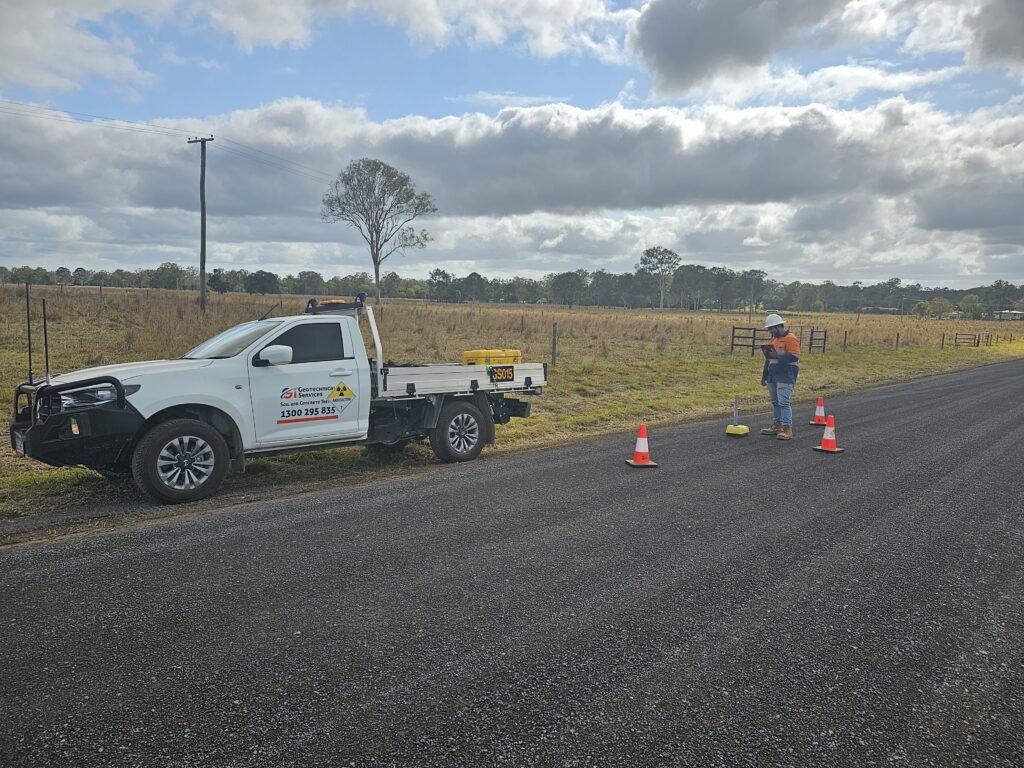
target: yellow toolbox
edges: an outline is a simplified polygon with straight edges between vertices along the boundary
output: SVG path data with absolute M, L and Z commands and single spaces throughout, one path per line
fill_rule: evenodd
M 464 365 L 518 364 L 522 362 L 522 358 L 521 351 L 517 349 L 477 349 L 463 352 L 462 361 Z

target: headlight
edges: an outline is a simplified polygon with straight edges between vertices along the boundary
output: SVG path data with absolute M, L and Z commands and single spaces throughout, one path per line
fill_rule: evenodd
M 92 406 L 114 401 L 117 395 L 113 386 L 105 385 L 103 386 L 61 393 L 61 401 L 62 409 L 76 408 Z M 124 387 L 126 397 L 140 390 L 140 385 L 129 385 Z

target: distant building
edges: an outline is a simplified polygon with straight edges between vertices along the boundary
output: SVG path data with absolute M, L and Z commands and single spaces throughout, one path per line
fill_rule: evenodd
M 1003 310 L 992 313 L 995 320 L 1015 320 L 1024 321 L 1024 311 L 1012 310 Z

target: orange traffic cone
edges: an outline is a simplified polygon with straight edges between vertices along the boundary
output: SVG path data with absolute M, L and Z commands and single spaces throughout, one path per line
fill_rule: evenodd
M 818 396 L 817 403 L 813 420 L 808 424 L 813 425 L 826 426 L 826 420 L 823 397 Z
M 844 449 L 838 448 L 835 433 L 835 424 L 833 415 L 828 415 L 826 425 L 820 446 L 814 448 L 813 450 L 831 453 L 842 453 Z
M 627 459 L 626 463 L 635 467 L 657 467 L 658 465 L 651 460 L 649 450 L 646 424 L 640 424 L 633 460 Z

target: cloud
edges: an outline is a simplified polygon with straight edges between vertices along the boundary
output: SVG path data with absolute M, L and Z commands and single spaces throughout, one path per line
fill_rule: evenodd
M 857 41 L 898 42 L 908 54 L 963 53 L 974 66 L 1002 66 L 1024 73 L 1024 5 L 1018 0 L 769 0 L 650 0 L 632 24 L 628 40 L 653 76 L 657 90 L 664 95 L 690 93 L 696 86 L 715 81 L 736 81 L 735 89 L 744 90 L 743 80 L 763 72 L 777 57 L 801 48 L 831 49 Z M 842 74 L 831 68 L 831 76 Z
M 572 53 L 618 63 L 643 63 L 661 95 L 681 94 L 707 82 L 778 69 L 776 57 L 802 47 L 830 48 L 857 40 L 895 41 L 909 53 L 964 52 L 973 65 L 1006 67 L 1024 73 L 1024 6 L 1017 0 L 675 0 L 650 0 L 640 8 L 621 8 L 609 0 L 453 0 L 208 0 L 57 0 L 44 4 L 0 0 L 0 88 L 26 86 L 40 90 L 71 90 L 95 75 L 132 86 L 145 85 L 152 77 L 140 68 L 138 43 L 117 29 L 118 16 L 132 15 L 153 29 L 173 24 L 185 33 L 209 27 L 230 37 L 244 52 L 265 46 L 305 47 L 329 19 L 366 14 L 403 29 L 410 40 L 435 49 L 459 42 L 474 46 L 514 46 L 542 59 Z M 166 46 L 161 50 L 165 61 L 180 64 L 178 53 Z
M 775 68 L 768 65 L 747 71 L 742 77 L 721 77 L 696 90 L 695 94 L 715 102 L 730 104 L 781 101 L 792 103 L 808 101 L 827 104 L 841 104 L 850 102 L 867 93 L 910 93 L 957 77 L 965 73 L 965 67 L 954 66 L 931 70 L 894 71 L 889 67 L 847 64 L 821 68 L 805 74 L 793 68 Z
M 92 75 L 139 85 L 151 79 L 139 66 L 137 44 L 114 26 L 118 15 L 132 15 L 153 28 L 172 23 L 186 33 L 206 26 L 230 36 L 243 51 L 251 51 L 259 46 L 302 48 L 310 43 L 319 25 L 332 18 L 366 14 L 403 29 L 411 40 L 428 47 L 443 47 L 457 40 L 475 46 L 521 45 L 532 55 L 545 58 L 576 52 L 608 61 L 623 61 L 626 29 L 638 12 L 632 9 L 616 9 L 603 0 L 434 0 L 425 3 L 420 0 L 210 0 L 201 4 L 192 0 L 55 0 L 45 3 L 0 0 L 0 88 L 22 86 L 43 90 L 73 90 Z M 180 57 L 166 45 L 161 52 L 166 62 L 180 63 Z
M 78 3 L 69 0 L 41 3 L 0 0 L 0 89 L 21 85 L 41 90 L 69 91 L 76 89 L 86 77 L 99 76 L 126 83 L 141 85 L 151 78 L 136 65 L 137 49 L 132 41 L 112 27 L 107 27 L 103 36 L 99 31 L 111 9 L 107 3 Z
M 475 104 L 487 108 L 526 107 L 553 103 L 570 101 L 569 97 L 537 96 L 529 96 L 513 91 L 478 91 L 473 93 L 455 97 L 448 97 L 449 101 Z
M 1024 174 L 1024 117 L 1015 103 L 961 117 L 900 97 L 863 109 L 804 107 L 630 109 L 614 104 L 584 111 L 560 104 L 435 119 L 368 120 L 364 112 L 295 99 L 172 126 L 189 134 L 215 134 L 208 156 L 207 193 L 211 263 L 222 266 L 259 264 L 283 273 L 308 268 L 332 274 L 366 266 L 365 247 L 352 230 L 319 221 L 319 202 L 328 180 L 354 157 L 377 156 L 407 172 L 439 205 L 440 215 L 423 223 L 436 238 L 429 249 L 396 259 L 390 268 L 422 277 L 437 265 L 463 273 L 540 275 L 558 269 L 630 270 L 644 247 L 665 244 L 694 261 L 784 273 L 786 279 L 882 279 L 897 274 L 932 283 L 968 274 L 1012 278 L 1013 258 L 1024 258 L 1019 178 Z M 178 137 L 118 130 L 102 154 L 81 151 L 117 130 L 107 125 L 34 120 L 29 131 L 21 118 L 0 112 L 0 128 L 8 139 L 0 145 L 0 213 L 7 224 L 0 236 L 0 263 L 148 265 L 168 260 L 193 261 L 198 235 L 198 149 Z
M 1018 0 L 989 0 L 969 19 L 968 24 L 973 36 L 972 55 L 978 62 L 989 63 L 1006 64 L 1019 73 L 1024 73 L 1024 5 Z
M 786 49 L 845 6 L 844 0 L 716 0 L 710 3 L 699 0 L 649 0 L 635 22 L 630 43 L 640 54 L 654 78 L 657 87 L 661 93 L 684 93 L 693 86 L 716 75 L 759 66 L 768 62 L 775 53 Z

